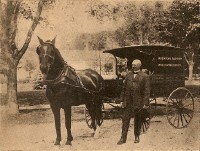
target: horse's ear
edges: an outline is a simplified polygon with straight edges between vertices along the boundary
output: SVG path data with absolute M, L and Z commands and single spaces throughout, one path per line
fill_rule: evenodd
M 52 44 L 55 45 L 56 37 L 51 41 Z
M 41 46 L 42 45 L 44 44 L 44 41 L 38 36 L 37 36 Z

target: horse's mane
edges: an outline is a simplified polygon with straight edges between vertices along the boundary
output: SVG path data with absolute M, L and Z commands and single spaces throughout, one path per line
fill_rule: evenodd
M 59 50 L 54 46 L 54 51 L 55 49 L 56 54 L 62 61 L 63 62 L 65 63 L 65 61 L 61 55 Z
M 76 71 L 75 68 L 74 68 L 67 63 L 62 56 L 60 52 L 55 46 L 56 45 L 52 44 L 50 40 L 47 40 L 46 43 L 50 43 L 53 47 L 57 56 L 59 57 L 64 64 L 68 66 L 71 70 L 75 72 Z

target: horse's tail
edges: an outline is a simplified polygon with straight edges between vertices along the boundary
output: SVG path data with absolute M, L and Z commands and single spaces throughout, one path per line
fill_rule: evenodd
M 99 84 L 98 93 L 100 100 L 103 100 L 104 91 L 105 89 L 105 85 L 103 77 L 100 75 L 98 76 L 100 76 L 99 79 Z

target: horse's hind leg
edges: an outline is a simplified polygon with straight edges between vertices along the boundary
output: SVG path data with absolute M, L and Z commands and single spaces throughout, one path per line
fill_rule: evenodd
M 67 106 L 64 110 L 65 114 L 65 124 L 67 131 L 67 136 L 68 134 L 67 138 L 66 145 L 71 145 L 71 142 L 73 139 L 71 132 L 71 106 Z
M 102 104 L 99 102 L 95 104 L 95 116 L 97 125 L 100 126 L 101 125 L 102 113 Z
M 52 111 L 54 115 L 55 122 L 55 126 L 57 135 L 56 141 L 55 141 L 54 145 L 60 145 L 61 137 L 61 130 L 60 115 L 60 108 L 56 107 L 52 107 Z

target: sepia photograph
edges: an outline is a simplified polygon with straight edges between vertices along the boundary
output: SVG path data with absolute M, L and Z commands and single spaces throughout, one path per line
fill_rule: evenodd
M 115 151 L 135 150 L 140 151 L 200 151 L 200 19 L 200 2 L 196 0 L 0 0 L 0 151 L 40 151 L 44 150 L 54 151 L 73 150 L 80 151 L 84 150 Z

